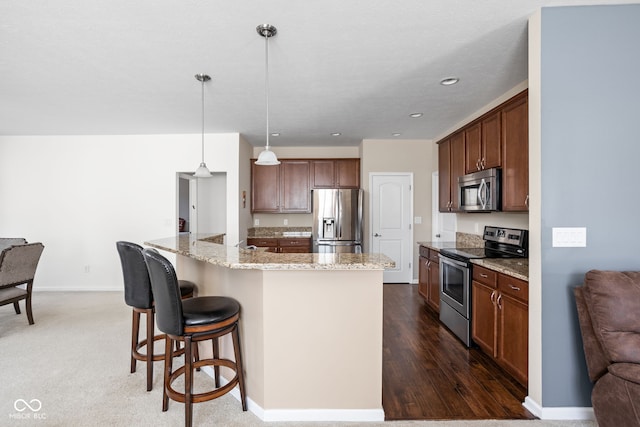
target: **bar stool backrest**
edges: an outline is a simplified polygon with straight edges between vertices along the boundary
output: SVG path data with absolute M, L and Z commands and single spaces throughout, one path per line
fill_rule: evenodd
M 116 242 L 118 252 L 120 256 L 124 280 L 124 294 L 126 304 L 132 307 L 144 309 L 152 308 L 154 298 L 147 268 L 142 252 L 143 248 L 139 245 L 131 242 L 123 241 Z
M 159 329 L 164 333 L 176 336 L 182 336 L 184 333 L 184 322 L 181 297 L 178 280 L 172 263 L 156 251 L 149 249 L 144 249 L 142 252 L 146 263 L 155 300 L 156 322 Z

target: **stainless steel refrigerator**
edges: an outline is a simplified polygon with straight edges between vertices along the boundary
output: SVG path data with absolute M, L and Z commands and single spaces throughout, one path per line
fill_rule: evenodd
M 312 193 L 313 197 L 312 203 L 313 219 L 312 233 L 313 243 L 313 251 L 320 253 L 362 253 L 362 229 L 363 189 L 313 189 Z

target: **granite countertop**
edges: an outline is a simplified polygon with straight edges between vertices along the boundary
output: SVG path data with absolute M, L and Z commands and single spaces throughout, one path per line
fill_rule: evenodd
M 155 240 L 145 241 L 145 245 L 213 264 L 233 269 L 286 270 L 381 270 L 395 266 L 394 261 L 385 255 L 378 253 L 357 254 L 349 253 L 337 254 L 303 253 L 276 253 L 252 250 L 218 244 L 207 241 L 212 236 L 182 234 L 177 236 Z
M 488 258 L 486 259 L 477 259 L 471 260 L 472 263 L 525 281 L 528 281 L 528 258 Z M 465 246 L 455 242 L 418 242 L 419 245 L 427 247 L 434 250 L 440 251 L 440 249 L 449 248 L 460 248 Z

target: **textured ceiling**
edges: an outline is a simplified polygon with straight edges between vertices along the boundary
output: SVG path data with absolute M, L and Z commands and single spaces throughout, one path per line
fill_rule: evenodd
M 204 72 L 213 78 L 205 87 L 206 132 L 240 132 L 254 147 L 265 144 L 265 44 L 254 28 L 263 23 L 275 24 L 279 33 L 269 43 L 270 102 L 269 129 L 282 135 L 270 139 L 272 146 L 352 146 L 367 138 L 392 139 L 392 133 L 402 133 L 398 138 L 434 138 L 475 111 L 527 79 L 527 19 L 541 6 L 626 3 L 622 1 L 486 0 L 285 0 L 263 1 L 230 0 L 214 1 L 190 0 L 3 0 L 0 4 L 0 135 L 133 134 L 201 133 L 201 85 L 193 75 Z M 448 88 L 439 84 L 440 79 L 457 75 L 461 82 Z M 420 119 L 409 118 L 412 112 L 425 113 Z

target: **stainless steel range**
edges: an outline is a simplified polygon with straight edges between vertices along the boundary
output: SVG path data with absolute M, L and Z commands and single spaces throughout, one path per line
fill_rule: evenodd
M 445 325 L 469 347 L 472 342 L 470 335 L 471 325 L 470 327 L 472 309 L 471 300 L 472 259 L 491 258 L 527 258 L 528 234 L 527 230 L 503 228 L 485 225 L 483 237 L 485 244 L 483 248 L 449 248 L 440 250 L 440 320 Z

